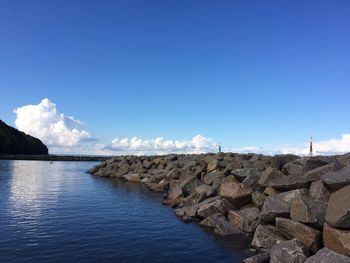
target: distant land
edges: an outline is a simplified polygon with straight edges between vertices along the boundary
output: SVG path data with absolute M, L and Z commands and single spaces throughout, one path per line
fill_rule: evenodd
M 48 155 L 48 149 L 46 145 L 39 139 L 32 136 L 26 134 L 8 125 L 4 122 L 0 120 L 0 155 Z

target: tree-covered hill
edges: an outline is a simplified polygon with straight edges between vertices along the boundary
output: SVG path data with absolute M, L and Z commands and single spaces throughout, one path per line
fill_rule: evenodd
M 44 155 L 48 154 L 48 149 L 40 140 L 36 138 L 19 131 L 0 120 L 0 154 L 9 154 L 13 155 L 17 154 L 28 155 Z

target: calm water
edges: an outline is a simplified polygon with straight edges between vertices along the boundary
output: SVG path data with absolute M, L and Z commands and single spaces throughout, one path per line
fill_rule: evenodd
M 61 262 L 66 261 L 105 262 L 239 262 L 249 253 L 241 248 L 240 240 L 222 240 L 205 231 L 195 224 L 185 224 L 175 216 L 172 209 L 161 204 L 163 195 L 151 192 L 142 185 L 126 183 L 109 179 L 94 177 L 84 172 L 97 163 L 61 162 L 17 161 L 0 161 L 0 262 Z

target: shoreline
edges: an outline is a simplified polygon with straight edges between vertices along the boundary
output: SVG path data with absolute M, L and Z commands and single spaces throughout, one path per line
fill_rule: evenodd
M 0 155 L 0 160 L 18 160 L 39 161 L 79 161 L 83 162 L 98 161 L 105 161 L 111 158 L 111 156 L 98 156 L 78 155 Z
M 256 154 L 217 153 L 213 154 L 146 156 L 117 156 L 106 160 L 88 171 L 92 175 L 144 184 L 153 191 L 165 193 L 163 204 L 175 207 L 175 214 L 186 222 L 195 222 L 219 235 L 229 238 L 248 238 L 251 242 L 251 247 L 255 249 L 256 255 L 243 261 L 248 263 L 283 262 L 286 252 L 292 260 L 303 259 L 299 262 L 318 262 L 321 258 L 329 257 L 338 262 L 350 262 L 350 197 L 350 154 L 331 156 L 302 157 L 294 155 L 285 155 L 267 156 Z M 334 242 L 335 239 L 344 241 Z

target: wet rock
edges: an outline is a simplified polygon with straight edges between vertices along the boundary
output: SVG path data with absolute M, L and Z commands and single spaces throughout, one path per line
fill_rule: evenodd
M 327 223 L 324 225 L 323 234 L 323 239 L 325 247 L 329 248 L 338 253 L 348 256 L 350 256 L 350 230 L 342 230 L 334 228 L 328 224 Z
M 311 199 L 322 202 L 327 203 L 330 197 L 330 191 L 326 188 L 321 180 L 318 181 L 314 182 L 313 182 L 310 187 L 309 194 Z
M 261 212 L 260 216 L 262 221 L 269 222 L 274 222 L 276 217 L 289 217 L 290 211 L 290 205 L 286 202 L 282 200 L 275 197 L 267 197 L 263 206 Z
M 331 194 L 328 204 L 325 217 L 327 222 L 328 223 L 333 226 L 338 228 L 342 228 L 349 229 L 350 227 L 350 185 L 349 185 Z
M 350 263 L 350 258 L 343 255 L 337 253 L 327 248 L 322 248 L 324 249 L 319 250 L 316 254 L 308 258 L 305 262 L 306 263 Z
M 307 247 L 302 243 L 296 239 L 291 239 L 293 240 L 283 241 L 276 245 L 271 249 L 270 256 L 270 263 L 301 263 L 305 262 L 305 261 L 309 255 L 309 251 Z
M 322 236 L 321 232 L 313 228 L 298 222 L 294 221 L 290 219 L 282 218 L 276 218 L 276 228 L 287 237 L 290 238 L 295 238 L 300 241 L 306 246 L 310 249 L 310 251 L 314 253 L 321 248 L 322 242 L 321 243 Z
M 327 204 L 323 202 L 313 200 L 306 197 L 297 197 L 293 199 L 292 203 L 290 216 L 293 220 L 308 224 L 314 225 L 320 227 L 322 227 L 325 221 L 325 216 L 326 212 Z
M 241 207 L 246 204 L 250 202 L 251 200 L 252 189 L 238 182 L 237 181 L 233 176 L 228 176 L 221 181 L 221 183 L 219 191 L 219 195 L 224 198 L 230 201 L 234 206 Z
M 350 165 L 349 165 L 338 171 L 334 172 L 330 172 L 322 176 L 321 180 L 322 180 L 325 185 L 332 190 L 335 191 L 341 188 L 350 184 Z
M 270 258 L 269 253 L 265 253 L 267 252 L 256 255 L 253 256 L 245 259 L 244 258 L 243 263 L 269 263 Z
M 228 214 L 228 219 L 230 223 L 234 225 L 243 232 L 252 233 L 254 232 L 259 223 L 260 211 L 259 209 L 254 207 L 249 207 L 251 208 L 243 208 L 239 210 L 230 210 Z
M 252 193 L 252 202 L 257 208 L 261 209 L 265 201 L 266 197 L 263 193 L 256 191 Z
M 252 242 L 252 246 L 256 248 L 263 248 L 270 249 L 277 244 L 285 240 L 285 238 L 281 233 L 281 232 L 277 230 L 274 226 L 270 225 L 259 225 L 256 230 L 254 234 Z

